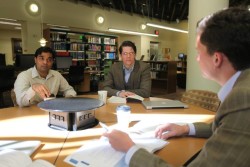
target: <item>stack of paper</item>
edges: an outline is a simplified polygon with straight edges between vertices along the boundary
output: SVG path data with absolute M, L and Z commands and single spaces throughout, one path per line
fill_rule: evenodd
M 74 153 L 66 158 L 64 161 L 74 166 L 86 166 L 101 167 L 105 166 L 110 167 L 114 167 L 118 166 L 121 167 L 125 167 L 126 165 L 124 161 L 125 153 L 120 152 L 113 149 L 109 143 L 109 142 L 106 137 L 102 137 L 102 138 L 98 140 L 94 140 L 87 144 L 86 144 Z M 132 130 L 129 134 L 135 144 L 139 147 L 143 148 L 152 153 L 158 150 L 163 148 L 168 142 L 154 137 L 154 131 L 146 132 L 140 131 L 136 131 L 136 132 Z

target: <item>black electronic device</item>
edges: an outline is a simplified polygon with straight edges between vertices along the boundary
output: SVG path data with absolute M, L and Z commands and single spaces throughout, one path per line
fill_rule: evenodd
M 55 60 L 56 68 L 57 70 L 68 71 L 70 67 L 72 64 L 72 57 L 70 56 L 56 56 Z
M 6 61 L 5 54 L 0 53 L 0 66 L 6 66 Z
M 17 54 L 16 56 L 15 65 L 17 68 L 23 70 L 28 69 L 34 66 L 35 64 L 35 60 L 34 62 L 35 55 L 33 54 Z

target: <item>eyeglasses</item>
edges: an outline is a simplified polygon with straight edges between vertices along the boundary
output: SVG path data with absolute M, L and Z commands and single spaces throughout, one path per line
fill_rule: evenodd
M 130 55 L 128 56 L 134 56 L 135 54 L 135 52 L 122 52 L 122 55 L 126 56 Z

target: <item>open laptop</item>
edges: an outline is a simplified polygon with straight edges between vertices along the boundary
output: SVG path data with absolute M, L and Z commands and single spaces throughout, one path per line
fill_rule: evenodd
M 160 100 L 162 101 L 144 101 L 142 102 L 143 106 L 147 109 L 160 109 L 175 108 L 188 108 L 188 105 L 177 100 L 168 100 L 164 101 Z
M 41 141 L 35 140 L 28 140 L 24 141 L 18 140 L 0 140 L 0 151 L 3 150 L 7 149 L 11 149 L 24 152 L 25 153 L 30 156 L 34 153 L 36 149 L 38 149 L 41 144 Z

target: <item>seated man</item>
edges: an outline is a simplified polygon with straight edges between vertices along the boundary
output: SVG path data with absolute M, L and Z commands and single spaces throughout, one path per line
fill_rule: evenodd
M 219 91 L 218 96 L 221 100 L 221 104 L 215 116 L 215 119 L 212 124 L 198 123 L 184 125 L 170 124 L 166 124 L 161 126 L 156 129 L 156 137 L 164 139 L 171 137 L 190 135 L 198 137 L 208 137 L 207 141 L 198 155 L 188 166 L 195 167 L 219 166 L 223 167 L 230 166 L 238 167 L 249 166 L 250 162 L 249 156 L 250 154 L 250 124 L 249 120 L 250 114 L 250 89 L 249 85 L 250 77 L 250 30 L 250 12 L 246 9 L 230 8 L 225 9 L 205 18 L 199 22 L 197 30 L 196 47 L 198 55 L 197 60 L 200 66 L 203 76 L 209 79 L 214 80 L 222 86 L 221 90 Z M 131 167 L 168 167 L 169 165 L 158 157 L 151 154 L 145 150 L 136 146 L 126 133 L 116 130 L 114 130 L 103 134 L 108 137 L 111 144 L 115 149 L 126 153 L 125 162 Z
M 130 41 L 124 41 L 119 48 L 119 52 L 121 56 L 122 62 L 118 62 L 112 65 L 110 70 L 108 73 L 107 77 L 106 77 L 103 85 L 104 89 L 108 91 L 108 96 L 115 96 L 126 97 L 130 95 L 136 94 L 145 98 L 149 97 L 151 92 L 151 84 L 150 69 L 150 65 L 145 63 L 141 61 L 136 61 L 135 56 L 136 58 L 136 47 L 134 43 Z
M 36 50 L 34 59 L 35 63 L 35 66 L 27 70 L 22 72 L 18 75 L 14 85 L 14 89 L 16 96 L 17 103 L 20 107 L 27 106 L 32 104 L 37 103 L 49 97 L 53 94 L 55 97 L 59 91 L 63 93 L 65 97 L 76 96 L 76 93 L 72 87 L 68 83 L 64 77 L 58 72 L 54 70 L 51 70 L 55 56 L 54 52 L 51 48 L 47 47 L 41 47 Z

